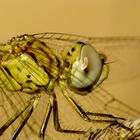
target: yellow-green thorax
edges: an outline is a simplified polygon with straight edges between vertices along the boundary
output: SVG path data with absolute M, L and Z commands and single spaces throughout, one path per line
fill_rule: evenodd
M 27 35 L 23 35 L 23 36 L 12 38 L 12 40 L 6 44 L 0 46 L 0 51 L 1 59 L 0 61 L 1 65 L 0 70 L 1 79 L 0 87 L 5 88 L 8 90 L 21 91 L 29 93 L 33 93 L 41 90 L 44 89 L 52 90 L 54 82 L 58 77 L 59 72 L 58 69 L 58 63 L 55 55 L 51 49 L 43 42 L 40 41 L 32 36 Z

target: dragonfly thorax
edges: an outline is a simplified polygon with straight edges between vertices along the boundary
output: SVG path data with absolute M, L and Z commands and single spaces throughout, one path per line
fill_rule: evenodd
M 44 88 L 45 89 L 52 88 L 52 86 L 54 82 L 58 77 L 58 73 L 59 73 L 57 65 L 58 65 L 55 54 L 53 52 L 46 44 L 30 36 L 25 35 L 17 38 L 14 38 L 8 43 L 4 45 L 11 45 L 11 49 L 13 49 L 9 52 L 11 53 L 7 52 L 7 58 L 2 61 L 2 66 L 1 71 L 3 75 L 2 75 L 6 80 L 6 85 L 1 83 L 1 88 L 2 86 L 9 90 L 18 91 L 18 90 L 23 92 L 30 93 L 38 92 Z

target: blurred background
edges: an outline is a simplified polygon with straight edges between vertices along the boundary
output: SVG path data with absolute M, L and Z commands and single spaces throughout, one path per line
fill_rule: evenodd
M 50 32 L 60 32 L 77 34 L 91 36 L 120 36 L 127 35 L 129 36 L 136 35 L 136 36 L 140 34 L 140 27 L 139 29 L 140 21 L 139 15 L 140 11 L 140 1 L 138 0 L 85 0 L 55 0 L 11 0 L 13 1 L 5 0 L 1 0 L 0 3 L 0 42 L 8 39 L 12 36 L 27 33 Z
M 32 34 L 32 33 L 51 32 L 57 32 L 82 35 L 93 37 L 124 36 L 140 36 L 140 2 L 139 0 L 78 0 L 19 0 L 11 0 L 13 1 L 5 0 L 0 0 L 0 42 L 4 42 L 10 39 L 11 37 L 27 33 Z M 134 108 L 140 109 L 140 102 L 139 104 L 140 96 L 140 92 L 139 94 L 140 88 L 139 84 L 140 82 L 140 78 L 138 78 L 132 82 L 130 80 L 129 84 L 115 84 L 110 87 L 108 86 L 107 88 L 114 96 L 128 104 Z M 137 67 L 137 64 L 134 65 Z

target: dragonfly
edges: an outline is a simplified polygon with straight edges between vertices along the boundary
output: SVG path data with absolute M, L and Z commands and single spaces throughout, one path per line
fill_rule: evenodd
M 130 80 L 137 79 L 140 73 L 138 69 L 134 68 L 134 63 L 139 62 L 140 46 L 140 41 L 139 37 L 87 37 L 78 35 L 59 33 L 40 33 L 31 35 L 27 34 L 11 38 L 12 39 L 5 43 L 0 44 L 0 119 L 1 117 L 0 126 L 0 139 L 39 139 L 43 140 L 70 139 L 78 139 L 80 134 L 81 135 L 85 134 L 91 126 L 95 132 L 99 129 L 104 129 L 111 125 L 118 125 L 127 130 L 131 128 L 123 123 L 127 119 L 136 119 L 140 117 L 140 112 L 127 105 L 113 96 L 108 90 L 107 86 L 116 83 L 116 84 Z M 132 55 L 134 53 L 134 57 L 128 61 L 128 57 Z M 126 52 L 129 48 L 130 52 Z M 119 67 L 123 67 L 121 71 Z

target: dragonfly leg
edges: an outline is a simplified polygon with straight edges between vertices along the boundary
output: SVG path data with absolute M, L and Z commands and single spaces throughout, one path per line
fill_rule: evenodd
M 31 104 L 31 100 L 34 98 L 31 99 L 25 103 L 24 107 L 23 107 L 16 112 L 4 125 L 0 128 L 0 137 L 6 129 L 17 119 L 20 115 L 28 109 Z
M 62 129 L 59 122 L 58 112 L 58 108 L 57 104 L 56 95 L 54 94 L 52 95 L 50 95 L 50 97 L 49 101 L 47 105 L 46 111 L 43 121 L 42 125 L 40 130 L 39 137 L 40 140 L 44 140 L 45 136 L 45 131 L 47 127 L 47 126 L 50 116 L 52 109 L 53 109 L 54 125 L 55 129 L 60 132 L 71 133 L 85 133 L 84 131 L 68 130 Z
M 34 110 L 34 109 L 36 106 L 38 102 L 38 99 L 40 98 L 34 98 L 30 100 L 30 104 L 27 110 L 26 111 L 27 113 L 26 114 L 28 115 L 24 116 L 23 120 L 15 131 L 11 138 L 9 139 L 11 140 L 15 140 L 20 133 L 26 123 L 30 117 Z
M 47 126 L 50 116 L 52 109 L 52 108 L 51 97 L 48 103 L 45 115 L 43 121 L 43 123 L 42 123 L 39 135 L 39 138 L 40 140 L 44 140 L 45 135 L 45 131 L 47 127 Z
M 122 121 L 126 119 L 122 118 L 116 117 L 110 114 L 99 113 L 87 112 L 79 105 L 78 104 L 69 94 L 65 89 L 67 88 L 64 88 L 64 83 L 60 83 L 60 85 L 62 92 L 64 96 L 74 109 L 83 119 L 83 120 L 93 122 L 113 123 L 119 123 L 118 120 Z
M 61 128 L 59 121 L 58 110 L 58 108 L 56 96 L 54 93 L 53 98 L 53 110 L 54 122 L 54 126 L 57 131 L 66 133 L 70 133 L 81 134 L 85 133 L 85 131 L 71 130 L 69 130 Z

